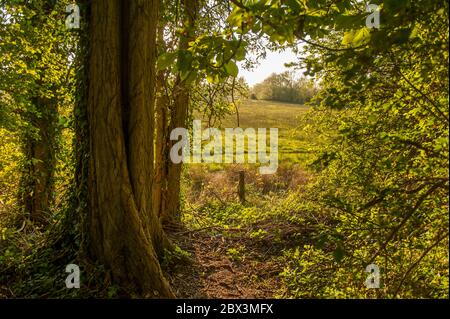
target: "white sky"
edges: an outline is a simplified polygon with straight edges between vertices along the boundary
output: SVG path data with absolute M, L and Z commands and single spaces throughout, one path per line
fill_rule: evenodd
M 242 68 L 241 63 L 238 63 L 239 69 L 239 77 L 244 77 L 248 84 L 251 86 L 258 83 L 263 81 L 266 78 L 273 73 L 281 73 L 289 69 L 284 66 L 285 63 L 294 62 L 298 62 L 298 57 L 293 53 L 291 49 L 287 49 L 282 52 L 274 52 L 268 51 L 265 60 L 261 59 L 259 65 L 254 68 L 250 71 L 246 70 Z

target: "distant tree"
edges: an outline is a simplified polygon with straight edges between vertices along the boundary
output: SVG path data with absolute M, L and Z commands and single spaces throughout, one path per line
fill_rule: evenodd
M 317 87 L 313 81 L 302 77 L 298 79 L 295 79 L 295 73 L 288 71 L 278 74 L 274 73 L 267 78 L 262 82 L 254 86 L 252 95 L 257 99 L 269 100 L 303 104 L 309 102 L 316 93 Z

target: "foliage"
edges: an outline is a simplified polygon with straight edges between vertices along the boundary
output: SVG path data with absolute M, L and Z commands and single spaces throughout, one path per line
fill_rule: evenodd
M 214 127 L 215 123 L 222 120 L 226 116 L 235 113 L 239 117 L 239 108 L 242 102 L 246 100 L 248 92 L 248 86 L 243 78 L 230 78 L 220 83 L 210 83 L 206 82 L 200 83 L 194 87 L 191 96 L 191 101 L 193 112 L 199 112 L 206 119 L 208 127 Z
M 448 297 L 448 41 L 448 3 L 383 1 L 381 15 L 384 22 L 380 28 L 366 33 L 363 42 L 350 18 L 358 16 L 357 8 L 346 8 L 347 15 L 338 20 L 339 6 L 332 6 L 330 12 L 322 12 L 319 21 L 307 14 L 303 32 L 315 25 L 322 27 L 308 34 L 312 40 L 323 39 L 324 45 L 309 44 L 305 49 L 307 56 L 303 65 L 323 84 L 323 90 L 317 100 L 323 105 L 310 115 L 316 118 L 311 128 L 327 136 L 328 144 L 325 148 L 321 145 L 319 155 L 313 166 L 320 174 L 306 196 L 316 215 L 328 214 L 329 219 L 316 234 L 318 247 L 304 247 L 289 256 L 293 261 L 284 275 L 290 296 L 303 297 Z M 369 293 L 363 284 L 365 266 L 376 263 L 381 268 L 382 288 L 375 293 Z M 289 4 L 284 8 L 274 6 L 264 12 L 279 12 L 288 8 Z M 278 36 L 287 31 L 274 28 L 271 32 Z M 256 4 L 247 12 L 262 12 Z M 335 113 L 329 108 L 342 110 Z M 333 26 L 335 31 L 331 32 L 328 26 Z
M 294 72 L 287 71 L 281 74 L 273 74 L 260 83 L 255 85 L 252 89 L 257 99 L 303 104 L 307 103 L 315 96 L 317 89 L 313 81 L 302 77 L 296 80 Z
M 63 183 L 70 171 L 69 163 L 62 163 L 69 160 L 67 152 L 57 152 L 70 138 L 63 138 L 61 134 L 71 136 L 67 131 L 70 125 L 73 92 L 71 79 L 73 74 L 70 56 L 73 50 L 73 38 L 66 30 L 64 24 L 64 6 L 66 2 L 37 1 L 31 2 L 18 1 L 8 2 L 2 5 L 1 13 L 0 46 L 1 65 L 0 72 L 0 93 L 2 97 L 0 112 L 0 125 L 8 130 L 10 136 L 17 138 L 23 155 L 19 163 L 21 171 L 19 193 L 21 199 L 34 196 L 36 191 L 33 187 L 39 179 L 45 180 L 39 172 L 39 167 L 46 167 L 50 172 L 49 184 L 58 187 Z M 48 153 L 43 155 L 42 147 L 36 145 L 47 144 Z M 52 198 L 57 196 L 50 194 Z
M 166 250 L 165 253 L 164 258 L 162 262 L 162 267 L 164 267 L 168 269 L 173 268 L 188 263 L 191 259 L 191 254 L 188 252 L 184 250 L 177 245 L 176 245 L 174 249 L 170 250 Z
M 231 248 L 227 249 L 226 253 L 228 258 L 233 261 L 238 262 L 240 262 L 244 260 L 244 256 L 242 256 L 242 247 L 237 247 L 239 248 Z

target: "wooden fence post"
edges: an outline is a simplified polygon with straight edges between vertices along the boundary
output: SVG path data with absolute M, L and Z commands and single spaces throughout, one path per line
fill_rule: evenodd
M 240 171 L 239 174 L 239 178 L 238 193 L 239 199 L 241 203 L 245 203 L 245 173 L 244 171 Z

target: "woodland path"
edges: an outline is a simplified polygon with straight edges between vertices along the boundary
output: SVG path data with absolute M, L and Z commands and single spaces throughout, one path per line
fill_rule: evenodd
M 270 235 L 266 238 L 257 240 L 248 236 L 249 229 L 224 230 L 211 228 L 197 231 L 187 231 L 172 235 L 172 240 L 178 244 L 181 248 L 191 254 L 191 260 L 184 264 L 176 266 L 169 277 L 172 286 L 178 298 L 226 298 L 230 299 L 251 298 L 261 299 L 268 298 L 274 298 L 281 294 L 282 283 L 279 275 L 283 270 L 285 266 L 282 259 L 283 249 L 294 244 L 291 236 L 296 230 L 288 225 L 283 225 L 281 240 L 274 241 Z M 263 228 L 275 229 L 274 225 L 267 225 Z M 230 250 L 239 253 L 230 254 Z M 275 228 L 280 230 L 280 224 Z

